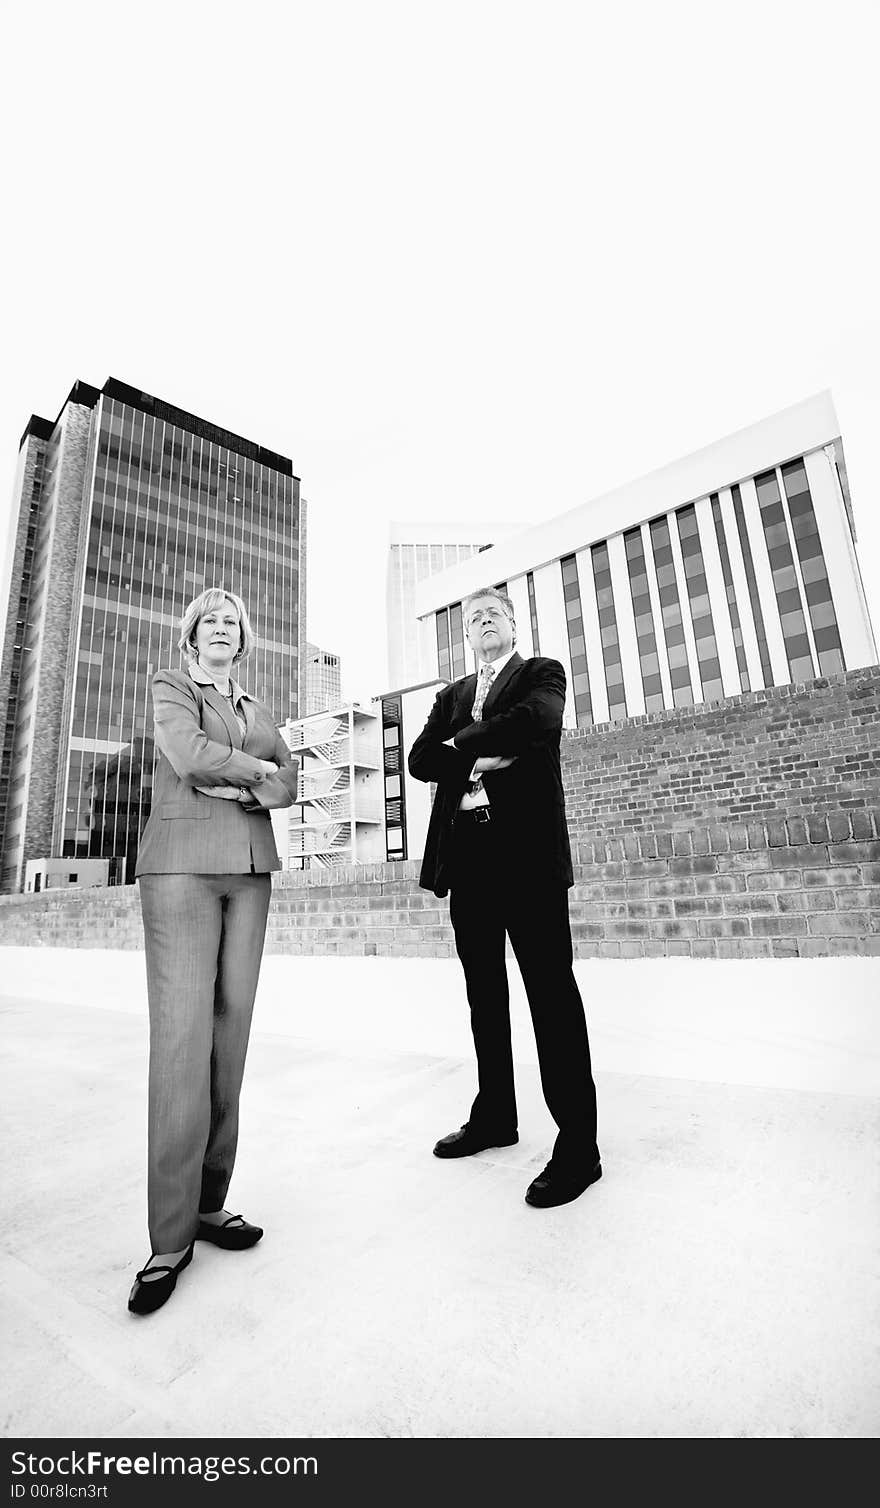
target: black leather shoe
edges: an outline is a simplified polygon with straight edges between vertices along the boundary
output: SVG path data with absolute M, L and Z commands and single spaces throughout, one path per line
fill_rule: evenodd
M 219 1226 L 200 1219 L 196 1239 L 207 1241 L 227 1250 L 242 1250 L 252 1247 L 261 1239 L 264 1233 L 263 1228 L 249 1223 L 239 1215 L 232 1215 Z
M 133 1313 L 143 1315 L 153 1312 L 164 1305 L 175 1289 L 178 1276 L 189 1264 L 193 1258 L 194 1243 L 191 1242 L 180 1261 L 174 1266 L 165 1265 L 151 1266 L 151 1259 L 143 1270 L 138 1272 L 128 1300 L 128 1310 Z M 151 1272 L 162 1272 L 164 1276 L 144 1281 L 147 1270 Z
M 601 1161 L 592 1170 L 585 1174 L 562 1173 L 555 1169 L 551 1160 L 542 1172 L 530 1185 L 525 1195 L 525 1201 L 533 1207 L 550 1208 L 570 1202 L 580 1196 L 588 1187 L 600 1179 L 602 1175 Z
M 438 1141 L 433 1150 L 435 1156 L 445 1159 L 457 1158 L 473 1155 L 489 1148 L 508 1146 L 516 1144 L 519 1139 L 516 1132 L 511 1135 L 501 1136 L 479 1133 L 474 1130 L 466 1123 L 460 1130 L 449 1134 Z

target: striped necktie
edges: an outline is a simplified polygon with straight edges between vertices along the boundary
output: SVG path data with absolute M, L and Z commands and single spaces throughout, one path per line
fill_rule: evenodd
M 479 674 L 475 698 L 472 711 L 473 721 L 481 720 L 483 707 L 495 674 L 493 666 L 486 662 L 481 666 Z

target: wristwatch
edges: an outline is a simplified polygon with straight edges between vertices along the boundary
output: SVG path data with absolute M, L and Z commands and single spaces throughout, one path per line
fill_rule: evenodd
M 243 786 L 239 786 L 239 798 L 241 802 L 248 801 L 250 800 L 252 794 L 249 789 Z

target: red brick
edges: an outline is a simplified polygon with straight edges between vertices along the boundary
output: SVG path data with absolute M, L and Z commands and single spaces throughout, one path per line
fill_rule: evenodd
M 696 895 L 737 893 L 744 891 L 746 884 L 745 875 L 716 875 L 698 876 L 694 882 L 695 891 Z
M 806 845 L 798 847 L 792 847 L 773 850 L 771 854 L 771 867 L 788 869 L 798 867 L 806 868 L 825 864 L 827 860 L 826 849 L 821 845 Z
M 654 880 L 648 881 L 648 892 L 650 896 L 663 897 L 671 896 L 676 897 L 694 894 L 696 882 L 693 878 L 683 876 L 672 879 Z
M 775 895 L 751 893 L 742 896 L 732 895 L 724 898 L 724 910 L 726 914 L 746 914 L 751 915 L 767 913 L 775 913 L 777 909 Z
M 868 842 L 841 843 L 829 848 L 829 856 L 833 864 L 856 863 L 864 863 L 880 860 L 880 840 Z
M 866 913 L 837 912 L 811 915 L 806 918 L 809 932 L 814 935 L 832 936 L 853 935 L 866 935 L 869 931 L 869 919 Z
M 791 870 L 774 870 L 749 874 L 745 878 L 745 883 L 749 891 L 756 892 L 777 891 L 787 889 L 800 889 L 803 885 L 802 872 L 798 869 Z
M 852 831 L 853 840 L 871 840 L 874 836 L 874 824 L 870 811 L 864 810 L 855 810 L 851 813 Z
M 817 889 L 806 891 L 798 891 L 779 894 L 777 898 L 779 913 L 799 912 L 803 913 L 810 912 L 831 911 L 835 909 L 835 893 L 831 890 Z
M 741 937 L 750 935 L 749 922 L 747 918 L 714 917 L 698 919 L 698 932 L 701 937 Z
M 696 937 L 698 932 L 696 920 L 677 919 L 673 920 L 658 919 L 653 928 L 655 935 L 668 938 L 683 937 Z
M 832 886 L 833 888 L 855 886 L 860 884 L 861 873 L 857 866 L 847 867 L 841 866 L 837 868 L 817 868 L 804 870 L 803 878 L 804 888 Z
M 752 917 L 751 922 L 752 935 L 756 937 L 769 936 L 794 936 L 806 933 L 807 927 L 807 919 L 801 916 L 789 915 L 788 916 Z
M 715 874 L 718 861 L 715 856 L 702 856 L 674 858 L 669 861 L 669 873 L 672 875 Z
M 831 842 L 842 842 L 848 840 L 851 835 L 851 827 L 849 814 L 845 812 L 833 812 L 828 814 L 828 825 Z

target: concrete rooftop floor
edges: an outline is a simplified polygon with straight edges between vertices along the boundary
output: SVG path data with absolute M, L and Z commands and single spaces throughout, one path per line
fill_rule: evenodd
M 463 1122 L 475 1085 L 460 969 L 455 961 L 265 958 L 243 1097 L 240 1152 L 228 1204 L 266 1227 L 265 1239 L 249 1253 L 226 1253 L 200 1244 L 170 1303 L 146 1320 L 126 1313 L 127 1292 L 146 1255 L 144 1171 L 147 1038 L 143 954 L 6 948 L 0 950 L 0 1002 L 5 1040 L 3 1092 L 5 1208 L 0 1291 L 7 1356 L 1 1407 L 6 1437 L 874 1437 L 880 1425 L 880 1143 L 880 959 L 579 962 L 598 1085 L 604 1179 L 576 1202 L 555 1211 L 530 1210 L 522 1193 L 548 1157 L 554 1130 L 541 1096 L 530 1024 L 515 965 L 510 964 L 521 1143 L 456 1163 L 432 1158 L 433 1140 Z

